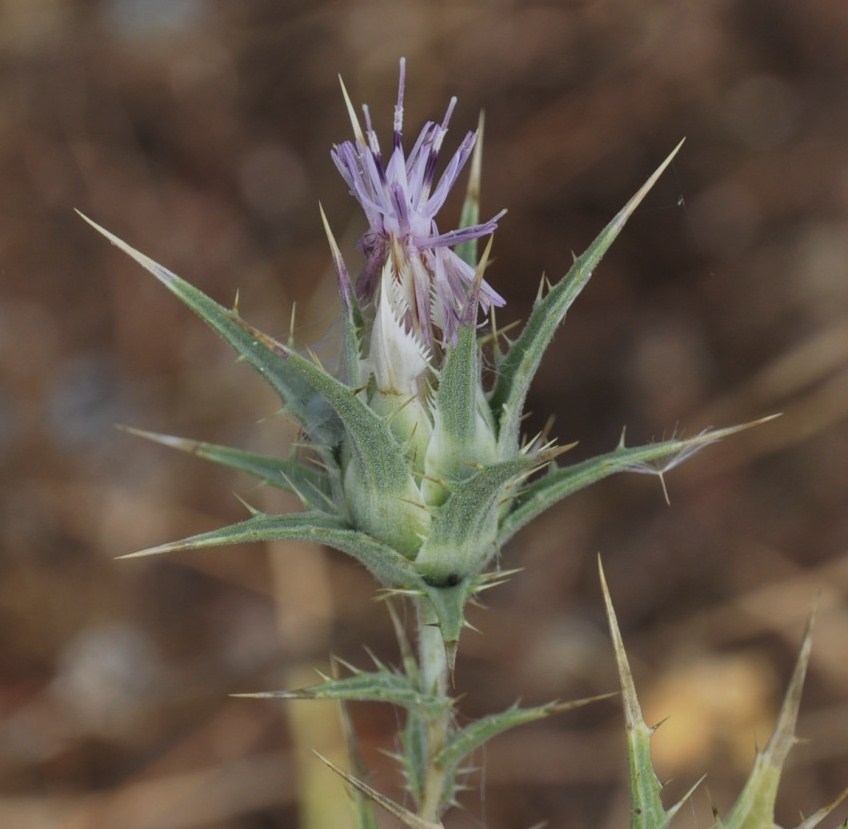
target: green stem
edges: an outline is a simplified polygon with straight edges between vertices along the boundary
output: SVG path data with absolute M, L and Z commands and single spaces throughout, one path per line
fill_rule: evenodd
M 448 697 L 449 669 L 443 641 L 437 618 L 429 602 L 425 599 L 419 599 L 417 610 L 419 660 L 421 691 L 446 698 Z M 450 706 L 445 705 L 441 712 L 433 715 L 426 723 L 427 755 L 427 767 L 419 816 L 429 822 L 438 822 L 446 779 L 446 770 L 435 762 L 435 758 L 443 747 L 449 734 L 452 718 Z

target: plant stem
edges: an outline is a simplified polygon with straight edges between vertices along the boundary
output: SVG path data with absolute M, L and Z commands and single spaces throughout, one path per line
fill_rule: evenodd
M 449 668 L 441 633 L 436 616 L 427 600 L 417 600 L 417 611 L 419 659 L 421 688 L 422 692 L 448 698 Z M 451 706 L 445 705 L 441 711 L 428 719 L 426 731 L 427 743 L 427 768 L 419 816 L 426 820 L 437 823 L 444 792 L 446 770 L 434 761 L 444 745 L 452 722 Z

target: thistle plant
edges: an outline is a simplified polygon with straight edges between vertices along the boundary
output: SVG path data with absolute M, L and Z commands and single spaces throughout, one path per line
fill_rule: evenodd
M 296 494 L 304 506 L 301 512 L 277 515 L 254 510 L 240 523 L 134 553 L 129 557 L 283 539 L 317 542 L 349 554 L 369 570 L 382 588 L 399 643 L 401 662 L 396 669 L 375 661 L 373 668 L 330 677 L 310 688 L 252 694 L 264 697 L 383 701 L 406 710 L 397 748 L 411 809 L 387 798 L 363 782 L 354 735 L 350 734 L 352 771 L 334 768 L 357 792 L 355 819 L 358 829 L 376 828 L 375 803 L 414 829 L 436 828 L 461 789 L 466 761 L 483 743 L 511 727 L 589 703 L 589 699 L 530 708 L 514 707 L 459 727 L 452 679 L 468 602 L 516 572 L 502 567 L 506 544 L 530 521 L 576 491 L 621 471 L 663 474 L 699 450 L 752 423 L 630 448 L 622 438 L 610 452 L 576 463 L 563 463 L 561 456 L 575 444 L 559 445 L 546 434 L 524 436 L 520 427 L 530 383 L 556 331 L 602 257 L 679 148 L 675 149 L 556 284 L 543 279 L 528 319 L 514 341 L 496 326 L 494 311 L 506 301 L 487 281 L 493 237 L 505 212 L 480 220 L 482 124 L 465 136 L 439 175 L 439 157 L 457 99 L 452 99 L 442 120 L 425 123 L 409 153 L 403 148 L 405 65 L 402 60 L 390 149 L 384 156 L 366 106 L 361 121 L 341 84 L 354 138 L 332 148 L 331 157 L 368 223 L 357 245 L 365 261 L 353 279 L 324 214 L 320 209 L 337 278 L 343 327 L 339 372 L 328 372 L 315 358 L 256 329 L 242 317 L 97 225 L 99 231 L 144 267 L 199 316 L 263 377 L 280 398 L 283 414 L 297 421 L 302 436 L 286 455 L 274 458 L 224 446 L 135 430 L 136 434 L 249 474 L 265 484 Z M 632 825 L 654 829 L 666 826 L 675 810 L 664 810 L 650 759 L 650 731 L 642 719 L 605 583 L 604 588 L 624 695 L 634 805 Z M 718 824 L 734 829 L 771 826 L 776 780 L 792 740 L 794 717 L 809 648 L 808 636 L 780 726 L 728 820 Z M 459 228 L 445 231 L 439 224 L 442 205 L 470 161 L 470 172 Z M 416 630 L 410 637 L 394 609 L 395 600 L 412 604 Z

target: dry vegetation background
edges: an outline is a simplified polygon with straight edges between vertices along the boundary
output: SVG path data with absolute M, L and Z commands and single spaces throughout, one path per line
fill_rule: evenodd
M 510 208 L 496 239 L 492 282 L 511 300 L 505 321 L 525 317 L 542 272 L 557 277 L 683 135 L 688 143 L 597 272 L 571 314 L 537 380 L 528 431 L 554 413 L 561 441 L 580 440 L 573 459 L 613 447 L 624 424 L 631 442 L 738 422 L 782 410 L 783 418 L 713 448 L 669 476 L 670 508 L 655 478 L 617 477 L 575 497 L 523 533 L 504 553 L 504 565 L 525 567 L 473 620 L 482 632 L 464 638 L 457 679 L 464 715 L 611 690 L 616 683 L 594 561 L 602 553 L 649 721 L 671 717 L 656 736 L 657 761 L 673 795 L 709 773 L 680 825 L 709 825 L 711 800 L 726 811 L 771 724 L 813 600 L 820 595 L 818 625 L 802 717 L 778 816 L 788 826 L 835 796 L 848 781 L 848 8 L 844 0 L 598 0 L 594 2 L 287 2 L 279 0 L 2 0 L 0 15 L 0 826 L 16 829 L 239 829 L 345 826 L 344 788 L 308 752 L 339 750 L 334 709 L 228 698 L 229 693 L 304 685 L 333 653 L 364 666 L 363 642 L 389 661 L 395 652 L 369 576 L 335 552 L 283 544 L 117 563 L 113 556 L 242 518 L 235 492 L 268 510 L 294 506 L 240 478 L 117 432 L 115 422 L 263 450 L 284 449 L 292 435 L 269 393 L 193 315 L 73 215 L 75 206 L 225 303 L 239 290 L 242 314 L 272 334 L 286 335 L 295 300 L 299 340 L 330 350 L 336 298 L 316 205 L 320 198 L 349 252 L 362 223 L 330 161 L 327 150 L 350 133 L 335 77 L 341 71 L 355 101 L 370 101 L 377 125 L 389 125 L 399 55 L 408 57 L 407 131 L 460 96 L 448 146 L 486 110 L 484 211 Z M 485 797 L 468 796 L 450 827 L 619 827 L 627 824 L 621 713 L 615 700 L 501 737 L 479 759 Z M 398 781 L 379 749 L 390 748 L 395 713 L 367 705 L 355 711 L 377 787 L 395 792 Z

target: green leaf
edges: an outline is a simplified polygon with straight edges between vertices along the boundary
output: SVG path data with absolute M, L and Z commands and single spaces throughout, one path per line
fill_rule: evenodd
M 664 809 L 660 795 L 661 785 L 654 771 L 650 742 L 654 730 L 645 723 L 636 693 L 635 687 L 601 563 L 599 558 L 599 572 L 620 681 L 624 706 L 631 793 L 631 829 L 664 829 L 689 794 L 668 812 Z
M 490 397 L 490 404 L 499 426 L 499 443 L 504 454 L 518 445 L 520 421 L 527 393 L 544 353 L 571 305 L 589 280 L 595 268 L 634 211 L 679 150 L 682 141 L 581 256 L 577 258 L 568 273 L 544 297 L 540 295 L 535 302 L 530 316 L 520 335 L 500 363 L 496 382 Z
M 340 705 L 342 726 L 347 749 L 349 764 L 353 774 L 360 779 L 367 775 L 358 740 L 350 718 L 347 705 L 342 701 Z M 355 789 L 354 803 L 355 829 L 379 829 L 379 823 L 376 815 L 375 804 L 359 790 Z
M 494 423 L 481 382 L 481 360 L 475 322 L 463 318 L 455 345 L 446 347 L 444 363 L 440 372 L 433 414 L 433 427 L 425 457 L 425 478 L 421 485 L 427 504 L 434 506 L 442 505 L 448 497 L 453 483 L 470 477 L 479 466 L 490 464 L 498 458 Z M 477 268 L 466 311 L 477 306 L 477 297 L 492 246 L 491 236 Z
M 79 212 L 81 217 L 116 246 L 145 268 L 182 301 L 248 362 L 276 392 L 286 408 L 317 444 L 316 449 L 338 445 L 341 438 L 340 425 L 326 401 L 301 377 L 292 370 L 287 360 L 268 345 L 268 340 L 241 319 L 236 311 L 224 308 L 201 291 L 129 245 Z M 326 461 L 331 460 L 331 454 L 324 449 L 323 456 Z
M 453 735 L 447 743 L 437 755 L 434 762 L 440 767 L 448 770 L 449 774 L 453 772 L 465 758 L 494 737 L 517 726 L 547 717 L 554 714 L 576 709 L 593 702 L 616 695 L 606 694 L 563 703 L 553 703 L 531 708 L 521 708 L 516 705 L 502 712 L 486 716 L 473 722 Z
M 422 803 L 427 772 L 427 722 L 421 712 L 413 708 L 408 711 L 401 736 L 401 761 L 407 790 L 412 796 L 418 807 Z
M 318 753 L 314 752 L 318 758 L 345 781 L 403 823 L 408 829 L 443 829 L 442 824 L 424 820 L 351 774 L 338 767 L 329 760 Z
M 128 433 L 196 456 L 215 463 L 249 474 L 270 485 L 298 495 L 306 505 L 319 510 L 332 506 L 332 487 L 327 474 L 316 468 L 305 465 L 294 457 L 281 459 L 224 446 L 127 427 L 120 427 Z
M 452 484 L 450 497 L 437 509 L 430 531 L 416 558 L 416 567 L 434 585 L 445 585 L 476 575 L 493 555 L 501 499 L 506 488 L 521 477 L 530 473 L 541 464 L 538 457 L 521 455 L 511 460 L 483 467 L 467 479 Z
M 133 558 L 179 551 L 284 539 L 308 541 L 329 546 L 351 555 L 367 568 L 384 586 L 399 589 L 425 591 L 427 586 L 410 561 L 391 548 L 370 536 L 351 528 L 334 516 L 313 510 L 307 512 L 282 515 L 258 514 L 242 522 L 180 540 L 126 555 L 120 558 Z
M 552 468 L 548 474 L 525 485 L 515 496 L 511 509 L 501 522 L 497 544 L 502 545 L 530 521 L 567 496 L 607 477 L 622 472 L 633 472 L 656 475 L 660 477 L 701 449 L 728 436 L 771 420 L 775 415 L 744 424 L 719 430 L 706 431 L 689 439 L 674 439 L 632 448 L 624 446 L 623 439 L 615 450 L 582 462 L 559 468 Z
M 447 349 L 444 364 L 440 373 L 435 409 L 438 417 L 438 427 L 452 449 L 462 452 L 474 447 L 478 421 L 477 408 L 480 377 L 479 350 L 476 337 L 476 329 L 472 326 L 460 325 L 456 345 Z
M 332 699 L 350 702 L 382 702 L 431 714 L 439 713 L 451 704 L 448 698 L 425 694 L 406 676 L 384 668 L 376 671 L 362 671 L 346 677 L 329 679 L 310 687 L 287 691 L 261 692 L 235 695 L 240 697 L 284 699 L 288 700 L 305 699 Z
M 815 812 L 796 826 L 795 829 L 814 829 L 817 825 L 834 811 L 848 796 L 848 787 L 846 787 L 833 801 Z M 848 829 L 848 818 L 840 824 L 840 829 Z
M 285 350 L 291 369 L 328 401 L 346 430 L 353 452 L 357 456 L 367 486 L 374 491 L 390 494 L 404 491 L 410 479 L 409 462 L 384 419 L 371 410 L 360 398 L 355 391 L 329 374 L 321 367 L 284 346 L 279 346 Z
M 425 583 L 424 592 L 437 618 L 450 672 L 452 676 L 455 669 L 455 663 L 459 640 L 462 629 L 466 626 L 464 615 L 464 608 L 468 599 L 475 591 L 476 586 L 472 579 L 466 579 L 453 586 L 432 586 Z
M 811 651 L 814 614 L 808 622 L 803 641 L 791 680 L 773 733 L 765 749 L 757 754 L 753 769 L 740 796 L 727 818 L 718 822 L 725 829 L 760 829 L 774 826 L 774 808 L 783 767 L 790 750 L 797 741 L 795 731 L 805 678 Z

